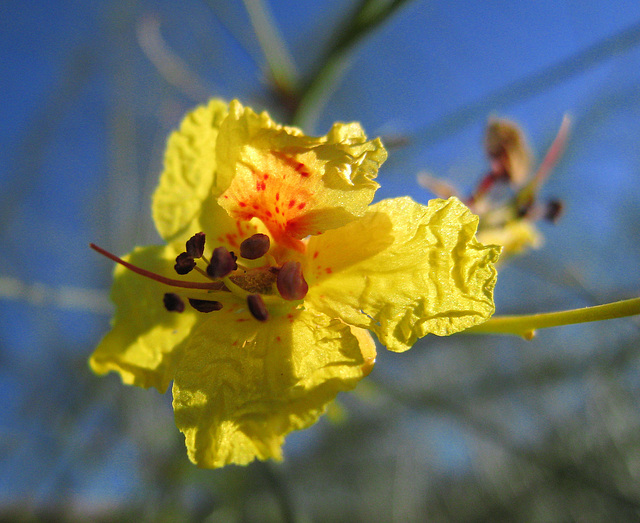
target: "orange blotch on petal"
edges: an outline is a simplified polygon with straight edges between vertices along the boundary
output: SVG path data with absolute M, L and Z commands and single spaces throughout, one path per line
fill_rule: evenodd
M 236 240 L 237 236 L 235 234 L 231 234 L 230 233 L 226 234 L 226 242 L 232 246 L 237 247 L 237 245 L 238 245 Z
M 318 226 L 309 216 L 309 209 L 313 207 L 314 194 L 320 189 L 321 173 L 316 176 L 301 162 L 294 157 L 278 151 L 266 151 L 241 163 L 235 178 L 223 196 L 224 201 L 223 205 L 233 218 L 246 221 L 256 218 L 262 221 L 268 230 L 274 241 L 290 248 L 303 252 L 305 247 L 300 241 L 317 230 Z

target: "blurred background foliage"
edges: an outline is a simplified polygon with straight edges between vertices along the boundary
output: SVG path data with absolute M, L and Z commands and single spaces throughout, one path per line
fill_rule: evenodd
M 637 520 L 640 516 L 640 327 L 637 318 L 543 330 L 532 341 L 496 336 L 426 337 L 404 355 L 380 351 L 375 372 L 316 425 L 287 439 L 283 464 L 265 463 L 207 471 L 190 465 L 172 415 L 170 395 L 123 386 L 115 374 L 102 379 L 91 374 L 85 361 L 109 326 L 111 266 L 86 247 L 91 240 L 120 255 L 137 245 L 160 242 L 150 218 L 149 200 L 160 171 L 165 138 L 187 110 L 213 96 L 234 98 L 312 133 L 325 133 L 333 121 L 360 121 L 370 136 L 383 136 L 391 155 L 380 173 L 378 199 L 408 194 L 421 203 L 434 196 L 416 184 L 416 174 L 424 170 L 470 191 L 488 168 L 481 140 L 489 115 L 507 116 L 521 123 L 539 160 L 551 142 L 566 112 L 573 118 L 568 148 L 542 192 L 562 199 L 567 209 L 557 225 L 542 224 L 545 246 L 501 266 L 496 295 L 498 313 L 529 313 L 577 307 L 636 296 L 640 293 L 640 3 L 577 1 L 503 2 L 355 0 L 239 1 L 68 0 L 50 3 L 25 0 L 0 4 L 0 77 L 3 95 L 0 152 L 0 518 L 10 520 L 281 521 L 568 521 Z

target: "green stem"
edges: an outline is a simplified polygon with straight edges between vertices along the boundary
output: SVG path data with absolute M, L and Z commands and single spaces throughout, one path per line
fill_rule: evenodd
M 298 81 L 296 69 L 293 60 L 266 7 L 261 0 L 243 0 L 256 36 L 265 58 L 273 80 L 278 90 L 289 96 L 294 92 Z
M 471 328 L 464 332 L 471 333 L 519 335 L 527 339 L 533 338 L 537 329 L 619 318 L 640 314 L 640 297 L 606 304 L 564 311 L 526 315 L 509 315 L 493 317 L 486 322 Z
M 360 40 L 370 33 L 388 19 L 409 0 L 391 0 L 386 2 L 378 0 L 360 0 L 352 13 L 334 33 L 334 38 L 319 61 L 318 66 L 307 75 L 307 80 L 303 84 L 298 94 L 298 103 L 292 119 L 292 124 L 309 129 L 313 126 L 327 99 L 333 91 L 338 80 L 348 68 L 348 60 L 351 51 Z

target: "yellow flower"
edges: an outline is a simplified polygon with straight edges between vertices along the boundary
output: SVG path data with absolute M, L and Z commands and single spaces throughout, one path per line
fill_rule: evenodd
M 562 200 L 553 199 L 540 203 L 539 192 L 554 165 L 558 162 L 567 141 L 569 128 L 569 119 L 565 116 L 556 137 L 536 171 L 531 173 L 531 154 L 525 135 L 518 125 L 506 119 L 491 118 L 487 126 L 485 137 L 485 149 L 490 162 L 490 169 L 480 180 L 470 196 L 463 199 L 475 214 L 479 214 L 480 220 L 477 238 L 481 243 L 500 245 L 502 249 L 500 263 L 512 257 L 542 246 L 544 239 L 534 222 L 544 219 L 555 223 L 563 212 Z M 423 172 L 418 174 L 417 180 L 420 185 L 442 198 L 460 194 L 457 188 L 449 183 Z
M 541 247 L 544 241 L 542 234 L 540 233 L 534 223 L 523 219 L 512 219 L 497 227 L 481 227 L 477 234 L 478 240 L 485 244 L 502 245 L 502 256 L 500 261 L 503 262 L 512 256 L 521 254 L 531 249 L 537 249 Z
M 172 380 L 176 424 L 185 435 L 190 460 L 202 467 L 218 467 L 230 463 L 245 464 L 255 459 L 281 458 L 283 440 L 290 431 L 311 426 L 340 391 L 351 389 L 374 368 L 376 349 L 369 330 L 391 351 L 404 351 L 425 334 L 448 335 L 485 321 L 494 311 L 492 295 L 498 247 L 485 247 L 474 239 L 478 219 L 455 198 L 433 201 L 426 207 L 404 197 L 370 205 L 378 185 L 374 180 L 387 154 L 379 140 L 368 141 L 358 124 L 335 124 L 325 137 L 307 137 L 298 129 L 275 124 L 266 113 L 258 114 L 234 101 L 228 105 L 217 99 L 189 114 L 169 140 L 163 173 L 153 199 L 153 218 L 166 245 L 137 248 L 122 260 L 94 247 L 117 261 L 111 298 L 118 305 L 112 328 L 90 359 L 91 368 L 99 374 L 117 370 L 125 383 L 166 390 Z

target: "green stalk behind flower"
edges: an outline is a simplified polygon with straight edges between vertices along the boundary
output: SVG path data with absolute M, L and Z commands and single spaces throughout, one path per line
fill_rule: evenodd
M 534 337 L 537 329 L 620 318 L 640 314 L 640 297 L 601 305 L 555 312 L 526 315 L 515 315 L 495 316 L 484 323 L 468 329 L 466 333 L 518 335 L 530 340 Z

